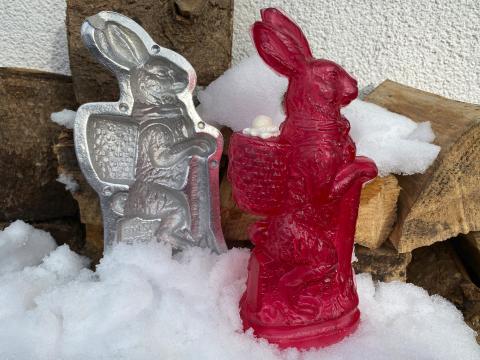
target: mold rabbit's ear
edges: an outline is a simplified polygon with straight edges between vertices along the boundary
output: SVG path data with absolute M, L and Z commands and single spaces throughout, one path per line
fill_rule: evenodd
M 313 57 L 310 49 L 309 44 L 305 36 L 299 26 L 286 15 L 281 11 L 275 8 L 267 8 L 261 10 L 261 15 L 263 22 L 269 25 L 278 32 L 284 35 L 284 42 L 290 42 L 294 43 L 296 47 L 300 50 L 307 59 Z
M 305 68 L 306 62 L 305 56 L 299 48 L 287 37 L 275 30 L 269 25 L 262 22 L 255 22 L 252 28 L 252 35 L 255 46 L 259 54 L 266 63 L 274 70 L 281 74 L 289 77 L 296 73 L 300 70 Z
M 142 40 L 137 34 L 130 29 L 112 20 L 105 20 L 102 16 L 102 12 L 87 19 L 82 26 L 82 37 L 86 45 L 95 55 L 99 55 L 105 65 L 114 71 L 120 68 L 125 70 L 129 70 L 145 63 L 149 57 L 149 53 Z

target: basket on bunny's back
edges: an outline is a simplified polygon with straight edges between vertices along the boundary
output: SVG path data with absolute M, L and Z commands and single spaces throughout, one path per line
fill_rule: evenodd
M 332 61 L 314 58 L 305 37 L 299 27 L 279 10 L 271 8 L 262 10 L 262 20 L 253 24 L 252 35 L 258 53 L 271 68 L 290 80 L 285 97 L 285 120 L 282 124 L 279 136 L 264 140 L 235 132 L 230 140 L 228 173 L 235 201 L 243 209 L 266 217 L 251 226 L 248 234 L 255 245 L 249 261 L 247 288 L 240 302 L 240 313 L 245 329 L 253 328 L 255 334 L 283 348 L 290 347 L 305 348 L 326 346 L 339 341 L 356 329 L 360 316 L 351 262 L 356 221 L 362 185 L 377 176 L 376 165 L 369 159 L 356 156 L 355 146 L 349 135 L 349 122 L 340 114 L 340 109 L 352 101 L 358 94 L 357 83 L 346 71 Z
M 273 215 L 281 211 L 285 198 L 285 193 L 287 188 L 288 164 L 288 156 L 290 149 L 290 145 L 285 143 L 280 143 L 278 137 L 263 139 L 246 135 L 239 133 L 235 133 L 231 139 L 231 144 L 229 156 L 229 176 L 231 181 L 235 184 L 234 199 L 242 209 L 257 215 Z

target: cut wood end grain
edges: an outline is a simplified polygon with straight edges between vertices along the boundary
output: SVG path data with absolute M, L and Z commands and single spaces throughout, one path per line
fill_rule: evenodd
M 373 249 L 379 248 L 389 236 L 396 218 L 397 200 L 401 189 L 395 176 L 390 175 L 385 177 L 378 177 L 373 181 L 367 184 L 362 190 L 361 196 L 355 236 L 355 242 L 363 246 Z

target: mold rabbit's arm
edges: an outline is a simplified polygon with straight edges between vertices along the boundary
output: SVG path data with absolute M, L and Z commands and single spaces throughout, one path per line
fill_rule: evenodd
M 164 147 L 159 151 L 151 152 L 151 160 L 154 165 L 159 168 L 165 168 L 170 167 L 184 159 L 191 156 L 207 157 L 214 152 L 214 146 L 213 141 L 205 137 L 196 137 L 194 138 L 190 138 L 176 143 L 169 147 Z
M 373 161 L 365 157 L 357 157 L 353 162 L 346 165 L 336 174 L 332 189 L 330 195 L 330 199 L 333 200 L 341 198 L 350 188 L 356 184 L 360 185 L 375 178 L 378 172 L 376 165 Z
M 186 156 L 195 156 L 205 157 L 213 153 L 215 149 L 214 140 L 207 137 L 197 136 L 196 137 L 187 139 L 183 141 L 178 142 L 170 148 L 170 154 L 173 156 L 185 157 Z

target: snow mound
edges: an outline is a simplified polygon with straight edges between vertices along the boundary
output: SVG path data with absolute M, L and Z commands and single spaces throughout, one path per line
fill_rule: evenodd
M 405 116 L 391 112 L 377 105 L 359 100 L 355 100 L 341 111 L 350 122 L 351 128 L 350 134 L 357 147 L 357 155 L 366 156 L 374 160 L 379 170 L 380 177 L 391 173 L 408 175 L 416 173 L 423 173 L 435 160 L 440 150 L 439 146 L 431 144 L 435 137 L 429 122 L 417 123 Z
M 355 100 L 341 111 L 350 122 L 352 127 L 351 136 L 357 146 L 357 155 L 365 155 L 374 160 L 379 170 L 379 174 L 383 176 L 393 173 L 398 174 L 406 174 L 423 173 L 435 159 L 440 150 L 438 146 L 431 144 L 435 137 L 429 123 L 416 123 L 407 117 L 391 112 L 376 105 L 359 100 Z M 220 77 L 198 93 L 200 104 L 197 109 L 204 120 L 215 125 L 225 125 L 236 131 L 240 131 L 251 126 L 253 120 L 261 114 L 272 118 L 275 125 L 279 125 L 285 118 L 281 103 L 288 84 L 287 78 L 279 76 L 266 65 L 257 54 L 248 58 L 236 66 L 228 70 Z
M 56 243 L 49 233 L 32 227 L 19 219 L 11 224 L 4 230 L 0 232 L 0 275 L 15 271 L 19 271 L 28 266 L 32 266 L 40 264 L 43 258 L 54 249 L 56 248 Z
M 397 283 L 373 283 L 370 276 L 365 274 L 357 276 L 362 321 L 356 333 L 340 343 L 325 349 L 302 352 L 292 349 L 280 351 L 274 346 L 256 338 L 249 332 L 243 333 L 238 311 L 238 301 L 245 288 L 246 268 L 249 254 L 248 250 L 234 249 L 222 255 L 215 255 L 204 249 L 192 248 L 171 258 L 171 249 L 161 244 L 132 246 L 118 245 L 102 261 L 95 273 L 86 268 L 87 261 L 71 251 L 64 245 L 51 252 L 40 265 L 23 268 L 18 267 L 0 275 L 0 359 L 127 359 L 131 360 L 166 359 L 263 359 L 303 360 L 316 359 L 402 360 L 406 359 L 429 360 L 457 359 L 470 360 L 480 359 L 480 348 L 475 341 L 474 332 L 463 322 L 461 313 L 450 303 L 439 297 L 431 297 L 422 289 L 409 284 Z M 9 227 L 0 236 L 16 233 Z M 16 234 L 23 239 L 25 231 Z M 52 249 L 46 245 L 45 252 Z
M 51 120 L 56 123 L 69 129 L 73 129 L 76 113 L 75 111 L 64 109 L 64 110 L 57 112 L 52 113 L 51 116 Z

